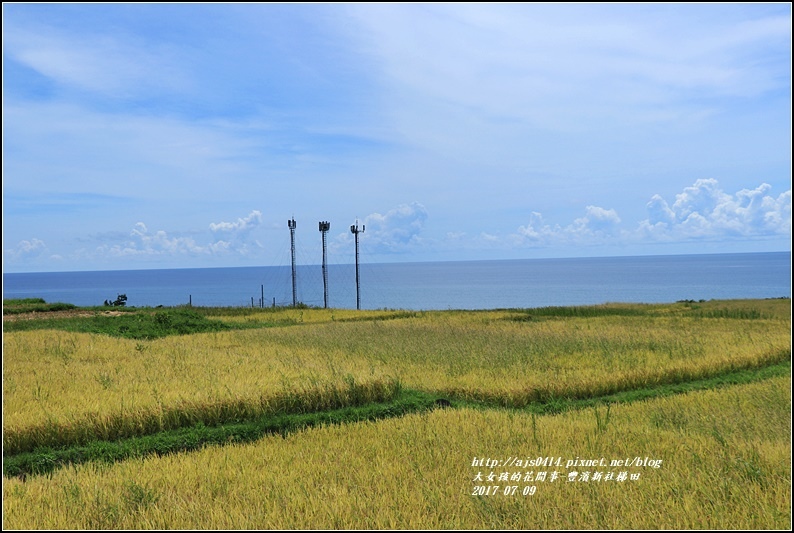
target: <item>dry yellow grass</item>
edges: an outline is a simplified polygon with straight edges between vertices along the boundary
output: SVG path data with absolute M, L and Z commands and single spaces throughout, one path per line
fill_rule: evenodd
M 263 337 L 253 340 L 243 332 L 228 332 L 164 338 L 154 341 L 135 341 L 98 335 L 49 331 L 9 333 L 4 338 L 3 444 L 6 452 L 29 449 L 37 445 L 83 442 L 92 438 L 110 439 L 198 423 L 212 424 L 225 420 L 244 419 L 281 410 L 296 412 L 325 409 L 365 399 L 382 402 L 397 393 L 393 380 L 375 368 L 340 354 L 332 358 L 311 348 L 286 350 Z
M 728 310 L 761 305 L 764 318 L 704 318 L 685 316 L 683 306 L 655 306 L 656 316 L 618 316 L 573 317 L 515 321 L 516 312 L 502 311 L 422 313 L 394 320 L 374 320 L 394 313 L 327 310 L 290 310 L 275 314 L 255 313 L 223 320 L 286 319 L 303 325 L 170 337 L 149 342 L 58 331 L 12 332 L 4 335 L 3 446 L 8 451 L 29 449 L 36 445 L 84 441 L 92 437 L 115 438 L 202 421 L 209 424 L 225 419 L 250 417 L 287 406 L 297 410 L 317 409 L 350 401 L 349 382 L 356 382 L 367 398 L 383 399 L 394 393 L 393 379 L 408 387 L 517 406 L 556 396 L 583 397 L 707 376 L 733 369 L 758 367 L 790 357 L 790 317 L 781 313 L 779 302 L 718 303 Z
M 502 411 L 446 410 L 371 423 L 310 429 L 284 438 L 271 436 L 253 444 L 209 448 L 193 453 L 129 461 L 109 466 L 85 466 L 60 470 L 49 477 L 3 480 L 3 527 L 15 529 L 278 529 L 450 529 L 789 529 L 791 525 L 791 379 L 777 378 L 763 382 L 611 407 L 607 421 L 605 408 L 545 417 Z M 555 469 L 472 467 L 473 458 L 509 458 L 547 456 L 618 459 L 638 457 L 662 460 L 661 467 L 593 468 L 588 470 L 640 473 L 639 480 L 566 482 L 572 468 L 557 468 L 564 477 L 555 482 L 510 482 L 520 487 L 516 495 L 472 496 L 477 471 L 551 471 Z M 537 486 L 534 496 L 520 496 L 524 486 Z

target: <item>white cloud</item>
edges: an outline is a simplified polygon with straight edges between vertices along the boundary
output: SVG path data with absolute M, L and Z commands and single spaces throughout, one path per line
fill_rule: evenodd
M 619 225 L 621 221 L 615 210 L 589 205 L 586 209 L 585 216 L 576 219 L 565 228 L 558 225 L 552 226 L 544 222 L 542 214 L 538 212 L 531 212 L 530 221 L 526 226 L 519 226 L 517 236 L 518 243 L 527 242 L 542 245 L 565 244 L 575 244 L 579 242 L 588 242 L 594 244 L 603 239 L 616 237 L 620 230 Z
M 153 45 L 131 35 L 121 35 L 109 33 L 83 34 L 70 34 L 51 26 L 27 26 L 11 25 L 4 29 L 4 52 L 14 59 L 63 86 L 116 97 L 126 98 L 156 91 L 165 91 L 173 95 L 189 87 L 178 56 L 173 49 L 162 45 Z
M 249 255 L 261 247 L 257 241 L 248 242 L 248 234 L 261 223 L 261 212 L 255 209 L 249 215 L 234 222 L 210 223 L 210 229 L 214 232 L 229 234 L 229 238 L 221 239 L 200 243 L 191 237 L 169 235 L 165 230 L 150 231 L 144 222 L 137 222 L 124 242 L 102 245 L 96 248 L 96 255 L 110 257 L 148 256 L 153 257 L 158 256 L 175 258 L 181 256 L 204 256 Z
M 198 246 L 192 238 L 180 237 L 169 237 L 166 231 L 161 230 L 151 233 L 143 222 L 137 222 L 131 232 L 128 240 L 122 243 L 100 246 L 96 250 L 99 255 L 114 257 L 135 256 L 157 256 L 162 255 L 167 256 L 187 254 L 192 255 L 208 254 L 210 250 L 207 246 Z
M 558 235 L 562 233 L 561 227 L 557 226 L 553 228 L 544 222 L 542 214 L 534 211 L 530 214 L 530 222 L 525 226 L 518 227 L 518 235 L 522 238 L 537 243 L 544 243 L 554 239 Z
M 591 205 L 586 207 L 586 215 L 574 221 L 573 225 L 569 226 L 568 231 L 579 236 L 594 236 L 613 235 L 617 232 L 620 219 L 617 213 L 614 209 L 605 209 L 601 207 Z
M 456 107 L 461 116 L 475 114 L 504 117 L 556 129 L 603 128 L 603 117 L 619 122 L 667 121 L 685 116 L 709 116 L 720 103 L 711 98 L 726 96 L 754 96 L 786 87 L 786 63 L 756 60 L 771 46 L 790 41 L 791 17 L 769 16 L 747 21 L 736 11 L 693 6 L 675 10 L 657 9 L 612 9 L 601 6 L 547 6 L 534 4 L 412 5 L 358 4 L 350 7 L 367 50 L 376 59 L 391 87 L 413 97 L 394 101 L 415 103 L 417 95 L 423 95 L 435 103 L 417 112 L 447 113 Z M 699 98 L 689 98 L 694 90 Z M 694 25 L 691 18 L 702 19 Z
M 700 179 L 677 195 L 671 207 L 659 194 L 653 196 L 647 204 L 648 218 L 639 222 L 634 229 L 623 228 L 616 210 L 591 205 L 586 207 L 586 214 L 564 227 L 545 223 L 541 213 L 532 212 L 528 224 L 520 227 L 511 239 L 519 245 L 558 246 L 607 243 L 612 244 L 636 244 L 642 242 L 685 242 L 694 240 L 739 238 L 749 239 L 785 236 L 791 234 L 791 189 L 775 197 L 769 195 L 771 185 L 764 183 L 754 189 L 743 189 L 734 194 L 724 193 L 716 179 Z
M 47 247 L 44 242 L 37 238 L 33 238 L 29 240 L 22 240 L 13 248 L 4 250 L 4 254 L 10 261 L 22 261 L 31 260 L 42 256 L 47 251 Z
M 762 239 L 778 248 L 791 228 L 790 189 L 790 8 L 761 5 L 350 4 L 317 10 L 300 7 L 173 8 L 151 5 L 132 10 L 93 6 L 45 9 L 19 4 L 4 24 L 5 86 L 3 111 L 5 226 L 9 244 L 35 235 L 65 258 L 74 255 L 69 248 L 90 238 L 102 253 L 153 258 L 151 264 L 187 265 L 242 264 L 236 254 L 247 253 L 251 263 L 278 259 L 271 236 L 284 237 L 286 213 L 340 221 L 419 197 L 434 214 L 430 225 L 425 207 L 413 203 L 362 218 L 364 251 L 387 255 L 406 252 L 401 259 L 480 258 L 523 253 L 527 246 L 569 247 L 611 244 L 625 254 L 624 243 L 676 242 Z M 759 177 L 747 190 L 726 194 L 713 179 L 694 182 L 693 176 L 716 176 L 732 185 L 747 175 Z M 250 204 L 252 197 L 266 203 L 263 212 L 280 211 L 277 234 Z M 124 232 L 98 240 L 83 236 L 99 228 Z M 51 197 L 83 200 L 82 204 L 51 207 Z M 344 224 L 338 240 L 352 253 L 352 236 Z M 37 253 L 32 243 L 5 256 Z M 97 268 L 89 259 L 69 268 Z M 130 225 L 140 219 L 161 231 Z M 110 216 L 123 226 L 106 227 Z M 705 249 L 696 242 L 687 251 Z
M 79 105 L 44 102 L 21 105 L 13 103 L 3 105 L 3 134 L 13 139 L 6 149 L 13 154 L 4 168 L 9 175 L 9 183 L 18 188 L 51 193 L 87 193 L 140 198 L 158 197 L 179 198 L 185 202 L 209 197 L 215 200 L 237 197 L 234 185 L 249 175 L 253 164 L 240 162 L 255 152 L 257 143 L 245 137 L 255 128 L 248 128 L 244 122 L 239 123 L 204 121 L 191 122 L 168 116 L 137 116 L 131 113 L 110 114 L 91 111 Z
M 777 199 L 769 197 L 765 197 L 762 202 L 763 210 L 763 219 L 766 227 L 777 228 L 777 233 L 779 233 L 791 235 L 792 209 L 792 191 L 790 190 L 780 195 Z
M 368 227 L 366 237 L 369 243 L 375 243 L 375 252 L 401 252 L 412 246 L 421 244 L 421 232 L 428 215 L 424 206 L 416 202 L 409 204 L 403 204 L 389 211 L 384 215 L 377 213 L 371 214 L 365 218 L 364 223 Z
M 670 209 L 666 201 L 659 195 L 654 194 L 647 206 L 649 217 L 648 222 L 650 225 L 670 223 L 674 221 L 676 216 L 674 211 Z
M 370 254 L 384 254 L 399 253 L 414 250 L 423 244 L 421 233 L 428 215 L 426 208 L 420 203 L 414 202 L 410 204 L 402 204 L 384 214 L 373 213 L 365 217 L 358 226 L 364 230 L 359 234 L 360 242 L 365 242 Z M 350 231 L 339 235 L 333 244 L 333 250 L 339 252 L 348 248 L 350 243 L 353 239 Z
M 685 220 L 692 212 L 703 213 L 710 213 L 717 206 L 727 201 L 728 197 L 719 189 L 717 180 L 713 179 L 698 179 L 692 187 L 685 188 L 683 192 L 676 195 L 676 200 L 672 207 L 676 220 Z
M 238 233 L 249 232 L 260 225 L 262 221 L 262 215 L 260 211 L 254 210 L 246 218 L 238 218 L 236 222 L 229 222 L 211 223 L 209 227 L 214 232 L 227 232 Z
M 646 238 L 665 240 L 681 240 L 706 238 L 783 236 L 791 234 L 791 189 L 775 197 L 766 194 L 772 189 L 769 184 L 763 183 L 754 189 L 743 189 L 734 194 L 723 192 L 716 179 L 700 179 L 677 196 L 671 207 L 660 195 L 655 195 L 647 205 L 649 218 L 640 222 L 638 232 Z

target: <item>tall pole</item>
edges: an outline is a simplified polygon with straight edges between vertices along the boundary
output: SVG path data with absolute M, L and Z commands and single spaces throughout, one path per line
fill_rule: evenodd
M 358 225 L 358 220 L 355 225 L 351 225 L 351 231 L 355 237 L 355 255 L 356 277 L 357 305 L 357 310 L 360 310 L 360 287 L 359 264 L 359 239 L 358 234 L 365 231 L 365 227 L 363 224 L 361 230 L 359 230 Z
M 292 277 L 292 285 L 293 307 L 296 307 L 297 303 L 296 278 L 295 250 L 295 234 L 296 222 L 293 217 L 292 219 L 288 220 L 288 226 L 290 230 L 291 240 L 291 255 Z
M 330 227 L 330 223 L 326 221 L 324 222 L 319 222 L 319 230 L 322 234 L 322 268 L 324 288 L 324 308 L 328 308 L 328 282 L 327 259 L 326 234 Z

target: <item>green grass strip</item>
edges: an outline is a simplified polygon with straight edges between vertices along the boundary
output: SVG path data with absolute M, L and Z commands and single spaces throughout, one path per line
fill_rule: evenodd
M 92 461 L 108 463 L 152 455 L 162 455 L 183 451 L 196 450 L 208 445 L 251 442 L 265 435 L 277 433 L 283 435 L 305 428 L 324 425 L 350 423 L 401 416 L 408 413 L 436 408 L 436 396 L 415 391 L 403 391 L 395 401 L 383 403 L 372 403 L 357 407 L 350 407 L 321 412 L 302 414 L 288 414 L 264 418 L 252 421 L 209 427 L 199 424 L 193 427 L 161 432 L 151 435 L 123 439 L 116 441 L 95 441 L 83 446 L 73 446 L 62 448 L 41 447 L 31 452 L 25 452 L 3 458 L 3 475 L 7 477 L 47 474 L 68 464 L 79 464 Z
M 464 406 L 483 409 L 500 409 L 529 412 L 544 415 L 560 414 L 568 411 L 608 405 L 614 403 L 629 403 L 696 391 L 719 388 L 734 385 L 750 383 L 772 378 L 791 375 L 791 360 L 787 359 L 764 367 L 737 370 L 696 380 L 666 384 L 655 387 L 628 390 L 606 395 L 587 398 L 553 398 L 544 402 L 534 402 L 524 407 L 510 407 L 494 402 L 463 400 L 453 402 L 455 406 Z
M 618 403 L 628 403 L 689 392 L 749 383 L 791 374 L 791 361 L 787 360 L 761 368 L 741 370 L 703 379 L 651 388 L 639 389 L 585 399 L 558 398 L 542 403 L 534 403 L 522 408 L 507 408 L 492 403 L 442 399 L 431 393 L 403 389 L 398 397 L 393 401 L 305 414 L 288 414 L 264 418 L 253 421 L 210 427 L 199 424 L 193 427 L 161 432 L 156 434 L 119 440 L 114 442 L 96 441 L 83 446 L 74 446 L 58 449 L 41 447 L 33 451 L 3 457 L 3 475 L 7 477 L 47 474 L 68 464 L 79 464 L 92 461 L 108 463 L 155 454 L 162 455 L 183 451 L 196 450 L 208 445 L 251 442 L 271 433 L 284 435 L 309 427 L 365 421 L 396 417 L 437 407 L 471 407 L 481 409 L 507 409 L 546 415 Z
M 266 327 L 270 324 L 259 323 L 252 326 L 247 324 L 232 325 L 208 318 L 190 309 L 174 309 L 153 311 L 122 311 L 112 308 L 122 314 L 115 316 L 99 314 L 89 317 L 45 318 L 32 320 L 5 321 L 3 325 L 4 332 L 54 329 L 72 332 L 102 334 L 117 337 L 142 340 L 149 340 L 172 335 L 180 335 L 256 327 Z
M 276 318 L 269 320 L 230 323 L 214 319 L 219 318 L 239 316 L 251 316 L 252 312 L 251 308 L 181 308 L 145 309 L 118 307 L 92 308 L 78 308 L 69 304 L 31 304 L 39 307 L 34 309 L 29 306 L 12 309 L 4 309 L 4 314 L 20 314 L 35 311 L 39 312 L 76 309 L 93 312 L 95 316 L 53 317 L 40 316 L 33 320 L 3 321 L 3 331 L 8 332 L 43 330 L 56 330 L 80 333 L 91 333 L 138 340 L 151 340 L 168 336 L 218 331 L 306 325 L 299 320 L 291 318 Z M 332 320 L 338 322 L 355 322 L 389 320 L 418 317 L 422 315 L 416 312 L 400 312 L 384 315 L 355 317 Z M 267 308 L 263 310 L 256 310 L 256 316 L 266 316 L 274 313 Z M 118 314 L 110 316 L 104 313 L 109 311 Z
M 40 313 L 79 309 L 76 305 L 65 303 L 46 303 L 42 298 L 30 298 L 26 299 L 3 299 L 3 315 L 12 315 L 35 312 Z

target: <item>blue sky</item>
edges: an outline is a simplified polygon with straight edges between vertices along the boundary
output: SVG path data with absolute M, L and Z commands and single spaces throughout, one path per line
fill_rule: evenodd
M 359 220 L 362 257 L 371 262 L 424 261 L 774 251 L 791 250 L 791 5 L 780 4 L 7 4 L 3 4 L 3 270 L 9 272 L 278 265 L 289 263 L 289 218 L 296 218 L 299 259 L 320 263 L 319 221 L 330 221 L 329 261 L 349 264 L 355 256 L 350 226 Z

